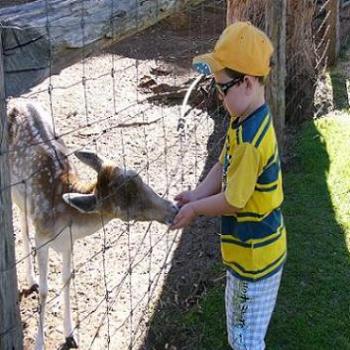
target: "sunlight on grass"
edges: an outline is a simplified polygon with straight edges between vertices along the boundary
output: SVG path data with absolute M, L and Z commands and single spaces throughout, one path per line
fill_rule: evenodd
M 337 221 L 344 229 L 346 244 L 350 252 L 350 151 L 350 116 L 345 113 L 334 113 L 324 118 L 320 119 L 315 122 L 316 127 L 325 142 L 329 158 L 329 170 L 327 176 L 327 181 L 329 193 L 332 201 Z

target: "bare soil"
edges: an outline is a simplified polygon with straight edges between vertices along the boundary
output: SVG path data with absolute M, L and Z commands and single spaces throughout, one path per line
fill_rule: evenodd
M 25 95 L 42 103 L 52 115 L 57 134 L 61 135 L 71 151 L 83 148 L 95 150 L 103 156 L 119 163 L 121 167 L 134 168 L 159 193 L 169 198 L 189 187 L 194 187 L 219 152 L 222 135 L 213 135 L 214 125 L 221 121 L 211 119 L 206 112 L 192 104 L 187 120 L 187 139 L 181 138 L 177 129 L 184 87 L 197 75 L 191 69 L 192 56 L 210 50 L 224 27 L 225 17 L 224 1 L 207 1 L 202 5 L 166 20 L 110 48 L 64 70 L 59 75 L 51 77 Z M 96 234 L 76 242 L 73 256 L 75 276 L 72 282 L 71 296 L 77 339 L 81 349 L 171 349 L 186 349 L 186 334 L 179 334 L 172 325 L 169 314 L 183 310 L 192 305 L 212 281 L 209 272 L 214 264 L 219 263 L 217 220 L 200 218 L 194 225 L 182 232 L 169 232 L 166 226 L 155 223 L 124 223 L 117 219 L 109 223 Z M 46 319 L 46 349 L 58 349 L 63 340 L 63 329 L 61 295 L 61 257 L 51 250 L 49 266 L 49 292 Z M 38 319 L 38 296 L 34 294 L 21 300 L 21 314 L 24 327 L 25 349 L 33 349 Z M 16 209 L 14 208 L 19 283 L 21 288 L 26 286 L 24 256 Z M 85 180 L 96 175 L 71 156 L 72 160 Z M 125 124 L 150 121 L 149 125 L 120 128 L 118 124 Z M 0 6 L 19 4 L 26 1 L 4 1 Z M 159 320 L 167 319 L 167 323 L 159 326 Z M 53 86 L 52 94 L 47 93 L 49 85 Z M 87 79 L 82 83 L 83 76 Z

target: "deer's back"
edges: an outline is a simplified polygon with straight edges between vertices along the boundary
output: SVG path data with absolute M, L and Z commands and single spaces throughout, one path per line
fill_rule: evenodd
M 7 113 L 8 117 L 9 152 L 11 168 L 11 181 L 13 185 L 13 196 L 16 203 L 22 210 L 26 210 L 34 221 L 52 221 L 57 212 L 65 207 L 64 203 L 62 199 L 62 195 L 67 189 L 61 179 L 69 174 L 74 177 L 75 173 L 68 161 L 67 154 L 67 150 L 62 140 L 55 138 L 50 116 L 37 105 L 33 102 L 22 99 L 14 99 L 9 101 Z

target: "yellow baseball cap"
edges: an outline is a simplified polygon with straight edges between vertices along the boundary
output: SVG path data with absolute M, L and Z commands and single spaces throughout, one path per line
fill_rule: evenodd
M 227 27 L 221 35 L 215 46 L 213 52 L 195 57 L 193 60 L 193 65 L 198 72 L 202 74 L 208 75 L 227 68 L 245 74 L 253 76 L 267 76 L 270 71 L 270 61 L 273 51 L 273 46 L 270 40 L 265 33 L 253 25 L 249 22 L 236 22 Z

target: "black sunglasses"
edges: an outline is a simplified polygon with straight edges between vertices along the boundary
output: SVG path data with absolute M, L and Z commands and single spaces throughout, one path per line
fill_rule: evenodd
M 229 89 L 235 85 L 243 81 L 244 79 L 244 75 L 243 77 L 239 77 L 235 78 L 230 81 L 226 83 L 215 83 L 216 88 L 219 93 L 224 96 L 228 95 L 227 94 Z

